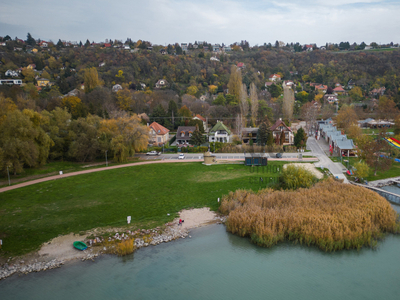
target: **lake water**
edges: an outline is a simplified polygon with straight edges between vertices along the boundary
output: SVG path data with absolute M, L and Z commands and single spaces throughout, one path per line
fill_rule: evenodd
M 400 299 L 400 235 L 388 235 L 379 245 L 376 250 L 366 249 L 359 251 L 343 251 L 336 253 L 325 253 L 315 248 L 289 244 L 281 244 L 269 249 L 258 247 L 250 243 L 248 239 L 235 236 L 227 233 L 223 225 L 211 225 L 191 232 L 192 237 L 157 246 L 139 249 L 133 256 L 122 258 L 111 256 L 105 256 L 95 261 L 78 262 L 53 270 L 8 278 L 0 282 L 0 299 L 7 299 L 97 299 L 161 299 L 165 300 L 212 299 L 339 299 L 375 299 Z M 400 212 L 399 206 L 394 206 L 396 210 Z
M 387 185 L 389 186 L 384 186 L 380 188 L 384 190 L 385 190 L 392 193 L 400 195 L 400 187 L 396 185 Z

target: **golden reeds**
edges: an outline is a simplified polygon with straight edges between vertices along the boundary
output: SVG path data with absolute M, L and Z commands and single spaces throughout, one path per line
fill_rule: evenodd
M 134 240 L 132 239 L 128 239 L 122 241 L 116 245 L 116 252 L 118 255 L 119 256 L 124 256 L 133 253 L 136 248 L 134 244 Z
M 330 179 L 319 183 L 311 188 L 292 191 L 274 191 L 270 189 L 262 190 L 257 193 L 250 191 L 239 190 L 231 193 L 223 198 L 220 208 L 221 213 L 229 214 L 227 221 L 227 229 L 234 234 L 250 237 L 252 241 L 258 245 L 269 247 L 285 240 L 293 241 L 308 245 L 315 245 L 325 251 L 332 251 L 344 249 L 359 249 L 363 246 L 375 246 L 377 239 L 381 237 L 386 233 L 396 233 L 400 231 L 400 227 L 397 214 L 386 200 L 374 192 L 363 188 L 345 184 Z

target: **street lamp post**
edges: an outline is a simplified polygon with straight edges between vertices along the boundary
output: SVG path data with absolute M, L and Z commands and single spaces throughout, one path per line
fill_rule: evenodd
M 9 170 L 9 166 L 7 166 L 8 179 L 9 185 L 10 187 L 10 179 Z
M 108 165 L 107 154 L 108 150 L 105 150 L 106 162 L 106 167 L 108 167 Z

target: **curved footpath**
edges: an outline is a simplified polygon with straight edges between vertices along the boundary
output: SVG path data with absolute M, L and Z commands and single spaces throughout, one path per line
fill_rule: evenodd
M 121 165 L 112 166 L 86 170 L 59 175 L 51 176 L 38 179 L 6 187 L 0 188 L 0 193 L 19 188 L 43 182 L 79 175 L 108 170 L 134 166 L 150 164 L 159 163 L 166 163 L 189 162 L 198 162 L 203 161 L 198 159 L 189 159 L 181 160 L 175 159 L 177 160 L 160 160 L 140 162 Z M 298 161 L 300 160 L 289 158 L 275 159 L 269 158 L 268 161 Z M 302 161 L 315 161 L 315 158 L 303 158 Z M 227 161 L 238 161 L 238 160 L 242 161 L 244 159 L 224 159 Z

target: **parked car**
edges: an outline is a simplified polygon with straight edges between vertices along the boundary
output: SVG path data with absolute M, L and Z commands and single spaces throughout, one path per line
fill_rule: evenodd
M 147 152 L 146 155 L 154 156 L 161 155 L 161 152 L 153 151 L 149 151 L 151 152 Z
M 181 153 L 180 155 L 179 153 L 178 159 L 185 159 L 185 157 L 183 153 Z
M 282 153 L 277 153 L 276 156 L 276 158 L 282 158 L 282 156 L 283 158 Z

